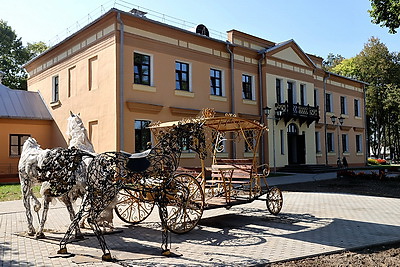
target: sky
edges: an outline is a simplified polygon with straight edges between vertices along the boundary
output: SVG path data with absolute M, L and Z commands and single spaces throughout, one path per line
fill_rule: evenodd
M 100 16 L 113 7 L 126 11 L 134 7 L 157 15 L 160 19 L 167 18 L 166 23 L 177 18 L 181 28 L 193 28 L 193 25 L 204 24 L 211 31 L 217 31 L 221 33 L 221 38 L 226 41 L 226 32 L 233 29 L 278 43 L 293 39 L 305 52 L 325 58 L 330 53 L 339 54 L 347 58 L 353 57 L 360 52 L 371 36 L 378 37 L 388 48 L 392 52 L 400 52 L 400 34 L 389 34 L 388 30 L 372 23 L 368 11 L 371 7 L 369 0 L 236 0 L 202 0 L 198 1 L 184 0 L 12 0 L 0 0 L 0 18 L 8 23 L 25 44 L 42 41 L 50 45 L 55 44 L 85 25 L 92 20 Z

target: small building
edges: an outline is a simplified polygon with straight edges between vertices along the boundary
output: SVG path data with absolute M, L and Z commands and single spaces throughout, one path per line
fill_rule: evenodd
M 138 152 L 146 148 L 146 143 L 153 140 L 147 127 L 150 122 L 167 121 L 197 116 L 203 108 L 214 108 L 218 114 L 231 113 L 267 124 L 270 130 L 263 140 L 263 147 L 257 155 L 260 160 L 278 168 L 286 165 L 301 164 L 325 164 L 336 165 L 337 158 L 346 156 L 349 165 L 365 165 L 365 83 L 327 72 L 322 69 L 322 58 L 304 52 L 294 40 L 277 43 L 235 30 L 228 31 L 227 41 L 211 38 L 205 25 L 199 25 L 198 31 L 194 32 L 147 18 L 145 13 L 135 12 L 126 12 L 116 9 L 111 9 L 99 18 L 29 62 L 25 66 L 29 73 L 28 90 L 32 92 L 40 91 L 46 105 L 50 108 L 56 127 L 52 130 L 54 142 L 58 145 L 65 143 L 65 133 L 56 129 L 65 129 L 69 111 L 80 112 L 96 152 L 115 150 Z M 227 144 L 225 148 L 227 156 L 241 158 L 252 157 L 243 145 Z M 182 165 L 194 165 L 194 154 L 187 150 L 183 155 Z M 343 124 L 332 124 L 331 117 L 344 120 Z M 265 116 L 266 108 L 270 108 L 270 116 Z
M 34 137 L 43 148 L 48 148 L 55 145 L 52 137 L 56 129 L 51 115 L 38 92 L 34 92 L 19 90 L 14 90 L 9 88 L 2 84 L 0 79 L 0 147 L 2 148 L 0 151 L 0 183 L 7 183 L 18 182 L 18 164 L 24 141 L 29 137 Z

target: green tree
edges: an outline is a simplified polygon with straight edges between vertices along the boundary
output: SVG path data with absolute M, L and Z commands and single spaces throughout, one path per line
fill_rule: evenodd
M 43 52 L 48 48 L 45 43 L 41 42 L 34 43 L 30 43 L 25 47 L 23 46 L 21 38 L 19 38 L 13 29 L 4 21 L 0 19 L 0 70 L 5 73 L 2 83 L 10 88 L 26 90 L 27 88 L 27 74 L 22 66 L 28 61 L 39 54 Z
M 362 51 L 353 58 L 346 59 L 332 69 L 333 72 L 369 83 L 366 93 L 366 110 L 368 127 L 367 128 L 369 140 L 369 144 L 373 154 L 380 156 L 384 156 L 387 147 L 393 156 L 394 153 L 400 159 L 400 150 L 394 144 L 394 140 L 398 139 L 399 135 L 397 130 L 400 130 L 400 117 L 399 102 L 395 102 L 400 100 L 400 65 L 399 54 L 390 52 L 386 46 L 377 38 L 371 37 L 365 45 Z
M 343 56 L 339 55 L 340 54 L 334 55 L 333 53 L 329 53 L 327 57 L 323 62 L 323 69 L 327 71 L 331 71 L 331 69 L 338 65 L 340 63 L 345 59 Z
M 382 27 L 386 27 L 389 29 L 389 33 L 393 34 L 397 33 L 396 29 L 400 27 L 400 0 L 370 0 L 372 9 L 368 11 L 372 18 L 372 22 L 381 26 Z
M 20 89 L 27 89 L 26 81 L 27 75 L 22 66 L 27 60 L 29 56 L 28 52 L 24 47 L 21 40 L 12 29 L 4 20 L 0 20 L 0 68 L 5 74 L 2 83 L 11 88 Z

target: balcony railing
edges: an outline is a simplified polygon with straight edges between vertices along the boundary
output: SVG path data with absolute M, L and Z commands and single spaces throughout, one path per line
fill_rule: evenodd
M 284 103 L 276 103 L 275 106 L 275 110 L 282 110 L 281 115 L 279 118 L 284 120 L 286 125 L 290 120 L 298 120 L 300 124 L 306 123 L 308 127 L 313 121 L 318 122 L 320 118 L 319 113 L 319 106 L 315 107 L 308 105 L 292 104 L 286 102 Z

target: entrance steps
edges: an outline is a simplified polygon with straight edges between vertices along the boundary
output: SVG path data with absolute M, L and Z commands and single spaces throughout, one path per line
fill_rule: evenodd
M 338 168 L 329 165 L 319 164 L 291 164 L 279 169 L 279 172 L 298 173 L 319 173 L 330 172 L 334 172 L 338 170 Z

